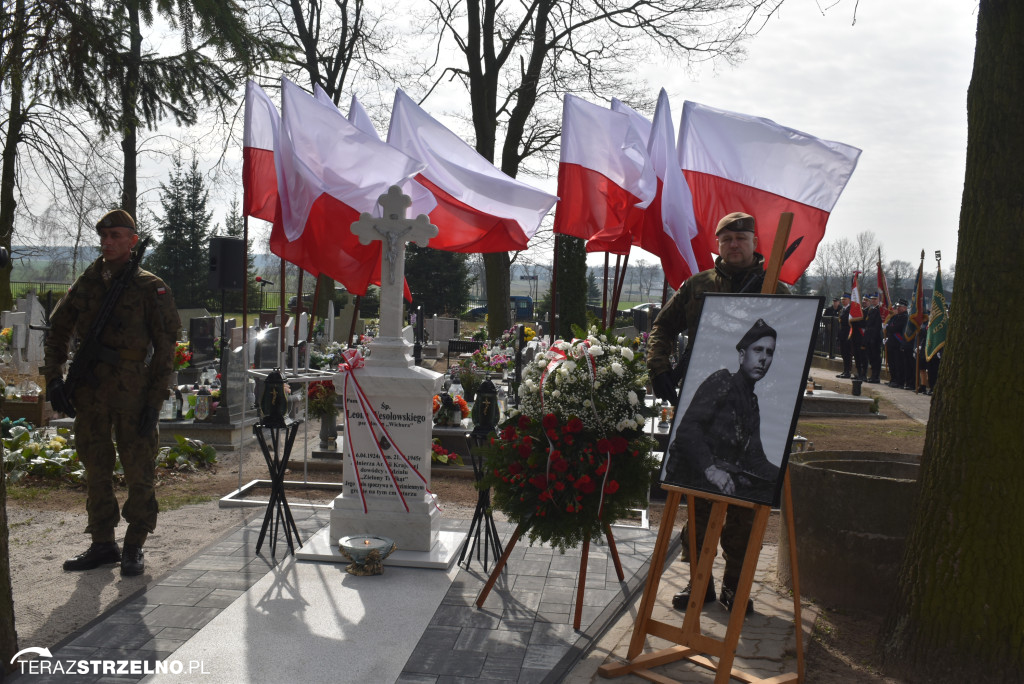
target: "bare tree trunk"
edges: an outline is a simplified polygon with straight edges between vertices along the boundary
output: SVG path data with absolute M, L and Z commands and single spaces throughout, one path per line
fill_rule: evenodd
M 509 313 L 510 303 L 510 268 L 511 260 L 507 252 L 499 252 L 483 254 L 485 264 L 488 308 L 487 327 L 488 339 L 499 339 L 503 331 L 509 329 L 512 324 Z
M 1024 498 L 1024 437 L 1020 412 L 1024 367 L 1004 354 L 1024 333 L 1024 317 L 1006 314 L 1005 297 L 1019 287 L 1020 264 L 1024 261 L 1024 213 L 1018 168 L 1024 153 L 1024 98 L 1018 86 L 1024 81 L 1024 5 L 1014 0 L 980 0 L 974 70 L 968 94 L 968 146 L 957 259 L 958 272 L 953 291 L 954 306 L 926 436 L 917 517 L 911 529 L 897 591 L 881 640 L 887 667 L 918 682 L 1024 682 L 1024 554 L 1024 516 L 1018 506 Z
M 8 114 L 7 129 L 2 152 L 2 171 L 0 171 L 0 245 L 10 252 L 12 240 L 16 207 L 15 194 L 17 150 L 21 139 L 21 130 L 25 121 L 22 66 L 25 34 L 25 0 L 17 0 L 13 20 L 14 26 L 10 34 L 8 51 L 10 68 L 9 87 L 10 104 Z M 9 310 L 13 303 L 10 285 L 12 266 L 9 264 L 0 269 L 0 310 Z
M 142 39 L 139 11 L 136 2 L 127 2 L 130 30 L 130 39 L 129 56 L 125 72 L 125 83 L 122 89 L 122 111 L 123 135 L 121 144 L 123 153 L 123 183 L 121 201 L 121 208 L 128 212 L 138 223 L 137 206 L 137 134 L 138 122 L 137 111 Z

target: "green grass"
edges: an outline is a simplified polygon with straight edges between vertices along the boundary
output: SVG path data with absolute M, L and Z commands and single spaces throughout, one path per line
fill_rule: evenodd
M 17 501 L 28 502 L 37 501 L 49 495 L 53 488 L 32 485 L 8 484 L 7 493 L 7 498 L 12 501 Z
M 164 512 L 180 509 L 185 506 L 206 503 L 214 499 L 207 495 L 183 494 L 177 494 L 159 498 L 159 511 Z

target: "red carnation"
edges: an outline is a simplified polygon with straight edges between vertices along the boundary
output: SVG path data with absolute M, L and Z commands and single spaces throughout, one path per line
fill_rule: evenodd
M 519 428 L 524 430 L 529 428 L 531 422 L 529 417 L 523 414 L 521 414 L 519 418 L 518 425 Z
M 611 438 L 611 452 L 614 454 L 622 453 L 628 448 L 628 444 L 627 440 L 620 436 L 616 435 Z
M 597 443 L 597 450 L 602 453 L 606 453 L 611 451 L 611 441 L 606 438 L 601 438 Z
M 615 480 L 611 480 L 606 483 L 604 490 L 604 494 L 613 494 L 618 491 L 619 487 L 619 483 Z
M 502 431 L 500 436 L 501 440 L 510 441 L 516 438 L 516 429 L 512 426 L 506 426 Z
M 544 415 L 542 419 L 542 425 L 545 430 L 552 430 L 558 427 L 558 420 L 555 414 L 549 413 Z
M 547 480 L 546 476 L 542 474 L 538 474 L 530 478 L 529 481 L 532 485 L 539 489 L 546 489 L 547 484 Z
M 551 465 L 552 469 L 558 472 L 566 472 L 569 468 L 569 463 L 565 460 L 561 458 L 556 458 L 558 459 L 553 459 Z
M 519 454 L 522 459 L 526 459 L 530 456 L 532 451 L 531 447 L 527 444 L 523 443 L 518 446 Z
M 515 475 L 523 471 L 522 465 L 518 462 L 511 462 L 508 467 L 508 471 L 511 475 Z
M 566 425 L 566 431 L 570 433 L 578 433 L 582 431 L 584 426 L 582 420 L 578 417 L 573 416 Z
M 576 481 L 575 486 L 582 494 L 589 494 L 594 492 L 596 488 L 595 482 L 588 475 L 584 475 Z

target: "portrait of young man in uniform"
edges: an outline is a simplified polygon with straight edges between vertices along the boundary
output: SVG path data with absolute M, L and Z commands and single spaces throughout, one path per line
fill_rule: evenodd
M 796 415 L 797 404 L 803 391 L 813 348 L 813 333 L 821 314 L 821 298 L 813 297 L 708 294 L 705 300 L 692 357 L 687 370 L 663 468 L 664 483 L 763 504 L 776 503 Z

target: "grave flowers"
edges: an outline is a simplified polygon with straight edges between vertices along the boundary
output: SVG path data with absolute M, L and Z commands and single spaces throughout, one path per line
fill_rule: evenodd
M 643 506 L 650 486 L 650 474 L 657 464 L 652 455 L 653 440 L 643 433 L 644 423 L 654 413 L 642 402 L 648 377 L 643 359 L 632 352 L 625 338 L 613 338 L 593 327 L 585 337 L 568 341 L 560 340 L 524 368 L 519 411 L 513 410 L 485 449 L 485 475 L 479 486 L 494 488 L 493 505 L 526 531 L 531 542 L 539 540 L 565 550 L 587 539 L 598 540 L 606 525 L 626 515 L 628 509 Z
M 462 419 L 470 416 L 470 409 L 465 399 L 461 396 L 444 393 L 433 397 L 432 411 L 435 424 L 441 426 L 460 426 Z
M 189 367 L 192 355 L 188 348 L 188 344 L 185 342 L 177 342 L 175 347 L 174 356 L 174 371 L 176 372 Z

